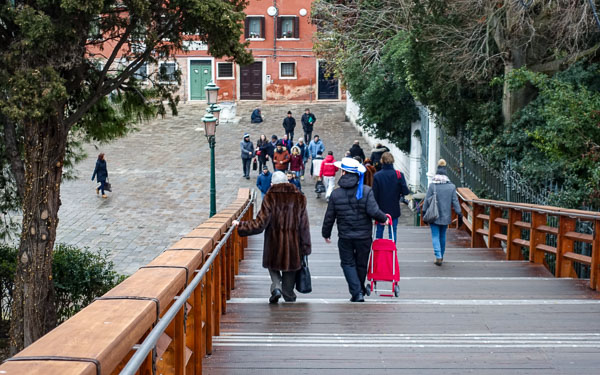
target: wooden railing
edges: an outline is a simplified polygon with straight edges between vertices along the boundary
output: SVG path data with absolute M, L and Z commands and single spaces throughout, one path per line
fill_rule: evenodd
M 464 227 L 471 235 L 471 247 L 505 248 L 506 260 L 523 260 L 522 248 L 528 249 L 529 262 L 545 264 L 545 254 L 553 254 L 555 258 L 555 277 L 577 277 L 574 267 L 576 262 L 590 267 L 590 288 L 600 291 L 600 284 L 598 272 L 600 257 L 600 213 L 547 206 L 480 199 L 467 188 L 459 188 L 457 191 L 464 219 Z M 591 255 L 578 254 L 574 251 L 576 242 L 591 244 Z M 588 221 L 593 229 L 593 234 L 576 232 L 577 221 Z M 550 224 L 550 218 L 555 218 L 556 226 Z M 548 242 L 556 242 L 555 246 L 549 245 Z M 548 236 L 556 241 L 547 241 Z
M 234 286 L 234 277 L 238 272 L 239 261 L 243 259 L 248 240 L 239 236 L 230 226 L 234 219 L 247 220 L 253 216 L 254 197 L 249 189 L 240 189 L 236 200 L 225 209 L 200 225 L 124 281 L 65 322 L 1 365 L 0 370 L 1 374 L 62 375 L 69 374 L 88 375 L 117 374 L 123 369 L 148 337 L 157 334 L 153 327 L 169 321 L 164 330 L 159 332 L 156 343 L 148 354 L 144 354 L 143 361 L 136 374 L 202 374 L 202 357 L 212 353 L 212 337 L 219 334 L 220 318 L 227 310 L 226 303 Z M 182 294 L 189 294 L 188 302 L 174 303 Z M 195 282 L 199 281 L 198 286 L 191 290 Z

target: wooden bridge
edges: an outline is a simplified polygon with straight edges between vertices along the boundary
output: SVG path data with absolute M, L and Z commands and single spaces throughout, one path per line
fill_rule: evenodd
M 399 227 L 398 234 L 401 298 L 367 297 L 366 303 L 351 303 L 339 263 L 335 242 L 328 246 L 320 237 L 320 227 L 312 227 L 313 253 L 309 259 L 314 291 L 292 303 L 268 304 L 270 278 L 261 265 L 262 235 L 243 240 L 229 226 L 235 217 L 249 218 L 253 213 L 250 191 L 241 189 L 237 199 L 225 210 L 198 227 L 120 285 L 0 367 L 0 374 L 115 374 L 119 373 L 160 374 L 349 374 L 598 374 L 600 365 L 600 307 L 598 273 L 600 250 L 600 214 L 580 211 L 477 199 L 468 189 L 459 189 L 466 228 L 449 230 L 444 266 L 435 267 L 428 227 Z M 593 224 L 594 235 L 577 232 L 577 220 Z M 575 265 L 590 267 L 590 279 L 576 279 Z M 592 255 L 581 254 L 576 243 L 591 243 Z M 554 262 L 555 276 L 547 269 Z M 140 357 L 139 367 L 131 365 Z

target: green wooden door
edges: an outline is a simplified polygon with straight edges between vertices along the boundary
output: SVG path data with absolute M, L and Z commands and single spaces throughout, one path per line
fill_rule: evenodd
M 212 81 L 211 62 L 209 61 L 192 61 L 190 67 L 190 80 L 191 100 L 205 100 L 206 98 L 205 90 L 204 89 L 206 85 Z

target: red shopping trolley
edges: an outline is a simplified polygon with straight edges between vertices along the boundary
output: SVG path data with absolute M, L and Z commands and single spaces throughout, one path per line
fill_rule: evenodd
M 385 215 L 389 218 L 390 224 L 387 228 L 392 235 L 392 240 L 386 239 L 377 239 L 373 242 L 369 256 L 367 280 L 371 283 L 367 290 L 368 294 L 374 291 L 377 295 L 388 297 L 399 297 L 399 287 L 400 273 L 394 234 L 391 225 L 392 220 L 390 215 Z M 377 282 L 390 282 L 392 285 L 391 290 L 377 290 Z M 381 295 L 380 291 L 386 293 Z

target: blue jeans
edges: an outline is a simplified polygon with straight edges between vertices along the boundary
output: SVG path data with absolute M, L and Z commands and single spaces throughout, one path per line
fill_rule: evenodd
M 379 239 L 383 238 L 384 228 L 385 230 L 386 225 L 382 224 L 377 224 L 376 234 L 376 238 Z M 392 221 L 392 226 L 393 238 L 396 243 L 397 240 L 396 232 L 397 233 L 398 218 L 393 218 Z M 392 240 L 392 234 L 388 229 L 388 238 Z
M 446 240 L 446 235 L 447 225 L 430 224 L 430 226 L 432 237 L 432 241 L 435 257 L 439 259 L 444 257 Z

